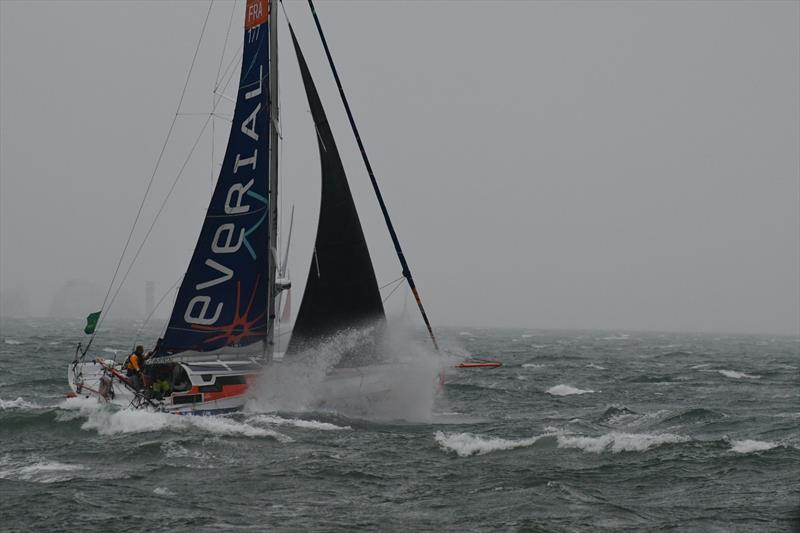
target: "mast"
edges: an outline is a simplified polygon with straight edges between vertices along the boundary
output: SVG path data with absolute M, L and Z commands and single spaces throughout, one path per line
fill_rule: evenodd
M 270 122 L 269 127 L 270 136 L 269 167 L 269 237 L 268 241 L 271 248 L 268 252 L 272 259 L 269 263 L 268 272 L 268 308 L 267 333 L 264 356 L 267 361 L 272 359 L 275 347 L 274 337 L 275 327 L 277 296 L 282 287 L 276 287 L 276 278 L 278 259 L 277 249 L 278 207 L 278 149 L 279 137 L 278 126 L 280 117 L 279 110 L 278 79 L 278 46 L 277 17 L 278 13 L 277 0 L 268 0 L 269 60 L 269 92 L 270 96 L 269 107 Z
M 336 68 L 312 0 L 308 0 L 309 5 L 340 95 L 350 124 L 375 193 L 389 232 L 402 269 L 402 274 L 407 280 L 410 288 L 414 296 L 424 322 L 434 346 L 438 351 L 438 344 L 423 305 L 409 266 L 403 252 L 378 185 L 377 181 L 355 122 L 353 115 L 346 97 Z

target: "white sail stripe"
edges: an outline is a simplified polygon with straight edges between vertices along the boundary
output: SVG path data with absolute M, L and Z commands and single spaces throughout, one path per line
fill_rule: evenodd
M 207 215 L 206 218 L 243 218 L 247 216 L 259 213 L 268 209 L 269 207 L 265 206 L 258 209 L 254 209 L 249 211 L 245 213 L 240 213 L 212 215 Z

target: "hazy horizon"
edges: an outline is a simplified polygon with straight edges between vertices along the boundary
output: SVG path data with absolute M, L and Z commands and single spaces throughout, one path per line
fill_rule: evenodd
M 318 11 L 393 220 L 434 326 L 800 335 L 800 2 L 698 2 L 686 3 L 570 2 L 427 3 L 319 1 Z M 0 292 L 36 316 L 84 316 L 99 308 L 173 116 L 209 2 L 41 2 L 0 2 Z M 223 116 L 205 132 L 110 314 L 144 314 L 144 282 L 156 281 L 156 301 L 182 276 L 194 246 L 211 190 L 230 126 Z M 282 134 L 280 207 L 284 225 L 292 205 L 297 206 L 290 260 L 296 311 L 310 263 L 319 199 L 319 165 L 313 130 L 282 12 L 280 16 Z M 241 41 L 243 2 L 215 2 L 181 112 L 123 267 L 123 273 L 198 134 L 211 106 L 217 71 L 231 62 Z M 285 3 L 322 96 L 353 191 L 380 286 L 401 274 L 305 2 Z M 405 299 L 399 290 L 386 305 L 389 316 L 399 314 Z M 222 56 L 232 6 L 235 10 L 230 38 Z M 157 316 L 167 316 L 172 298 L 168 295 Z M 70 280 L 83 289 L 64 293 Z M 216 111 L 230 115 L 229 102 Z M 409 297 L 407 313 L 417 313 Z

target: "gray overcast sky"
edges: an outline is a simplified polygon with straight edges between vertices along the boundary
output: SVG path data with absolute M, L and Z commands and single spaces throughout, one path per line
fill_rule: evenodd
M 388 204 L 434 324 L 800 333 L 800 2 L 357 2 L 319 1 L 318 10 Z M 34 312 L 47 314 L 53 294 L 69 279 L 91 280 L 103 296 L 173 115 L 209 3 L 205 2 L 1 2 L 0 10 L 0 289 L 26 288 L 32 295 Z M 283 214 L 295 203 L 297 211 L 291 265 L 294 283 L 301 289 L 308 269 L 319 198 L 317 150 L 298 71 L 281 21 L 282 161 Z M 144 279 L 156 280 L 161 293 L 186 269 L 211 190 L 211 131 L 205 133 L 127 283 L 129 298 L 140 301 Z M 305 3 L 288 1 L 286 9 L 295 24 L 337 136 L 380 281 L 396 279 L 400 272 Z M 215 2 L 182 112 L 208 113 L 232 3 Z M 136 247 L 199 132 L 204 116 L 180 117 L 133 243 Z M 238 3 L 224 65 L 232 58 L 241 40 L 243 2 Z M 220 162 L 229 124 L 216 118 L 214 161 Z M 95 296 L 75 303 L 75 316 L 83 316 L 100 303 Z M 397 310 L 404 299 L 394 296 L 391 308 Z

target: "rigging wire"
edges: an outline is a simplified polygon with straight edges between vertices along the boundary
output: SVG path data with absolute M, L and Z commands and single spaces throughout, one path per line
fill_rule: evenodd
M 379 286 L 379 290 L 382 290 L 387 287 L 401 280 L 405 279 L 405 277 L 401 275 L 401 276 L 392 281 L 389 282 L 380 287 Z
M 222 98 L 217 98 L 211 113 L 209 113 L 194 143 L 181 168 L 175 178 L 169 190 L 163 200 L 151 224 L 120 282 L 109 304 L 109 308 L 112 306 L 123 286 L 145 244 L 155 225 L 158 219 L 165 207 L 178 182 L 190 160 L 209 122 Z M 233 79 L 233 72 L 232 72 L 223 90 L 227 89 L 227 87 Z
M 381 302 L 385 304 L 388 300 L 397 290 L 401 285 L 402 287 L 402 281 L 405 281 L 405 278 L 403 277 L 392 290 Z
M 134 337 L 134 345 L 137 342 L 140 335 L 151 318 L 152 318 L 156 311 L 161 305 L 165 299 L 181 282 L 184 276 L 182 274 L 172 285 L 161 297 L 146 317 L 144 321 L 139 328 L 136 333 Z
M 214 83 L 215 87 L 218 86 L 226 51 L 236 7 L 236 0 L 232 1 L 232 7 L 227 30 L 221 55 Z M 211 157 L 210 186 L 213 195 L 214 180 L 216 172 L 214 163 L 215 159 L 215 122 L 212 117 L 211 130 Z M 212 108 L 214 101 L 214 95 L 212 92 Z
M 209 122 L 215 114 L 214 112 L 222 99 L 217 98 L 200 131 L 191 149 L 162 202 L 153 220 L 128 267 L 117 288 L 109 304 L 109 309 L 116 299 L 141 252 L 159 217 L 163 211 L 168 201 L 198 145 Z M 233 78 L 234 70 L 228 78 L 223 90 L 226 90 Z
M 237 1 L 232 2 L 231 14 L 230 15 L 229 22 L 226 35 L 220 60 L 217 73 L 215 79 L 215 87 L 217 87 L 219 83 L 220 77 L 220 72 L 221 72 L 227 46 L 232 26 L 232 22 L 234 17 Z
M 203 135 L 208 124 L 211 119 L 210 113 L 182 166 L 178 174 L 174 180 L 169 190 L 163 200 L 155 216 L 128 267 L 108 306 L 111 307 L 116 299 L 141 252 L 157 221 L 164 209 L 168 200 L 175 188 Z
M 172 119 L 171 123 L 143 197 L 138 208 L 135 218 L 119 259 L 100 310 L 101 314 L 98 323 L 94 329 L 88 342 L 83 352 L 85 356 L 95 337 L 97 332 L 105 317 L 102 313 L 105 307 L 126 253 L 151 188 L 176 122 L 191 76 L 206 28 L 213 4 L 214 0 L 210 1 L 208 10 L 205 17 L 201 31 L 178 103 L 175 114 Z
M 168 201 L 199 143 L 208 124 L 212 117 L 215 116 L 215 111 L 221 100 L 222 95 L 216 95 L 218 96 L 199 133 L 191 149 L 162 202 L 153 220 L 128 267 L 107 307 L 109 308 L 113 305 L 125 282 L 141 252 L 159 217 L 163 211 Z M 227 89 L 233 78 L 235 70 L 228 75 L 228 79 L 223 88 L 223 91 Z M 97 330 L 102 322 L 102 316 L 96 329 Z M 88 350 L 89 344 L 83 352 L 85 354 Z
M 241 53 L 243 49 L 244 43 L 242 43 L 239 47 L 229 63 L 221 77 L 218 81 L 214 88 L 214 92 L 216 95 L 218 88 L 219 90 L 221 80 L 225 78 L 228 74 L 230 69 L 234 66 L 234 73 L 235 71 L 235 65 L 238 65 L 239 61 L 241 61 Z

